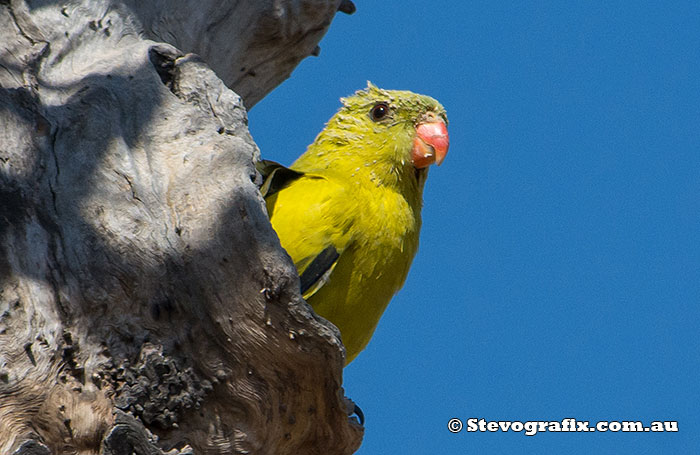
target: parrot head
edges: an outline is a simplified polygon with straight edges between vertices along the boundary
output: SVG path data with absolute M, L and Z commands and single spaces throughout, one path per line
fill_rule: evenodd
M 313 155 L 315 163 L 323 163 L 324 168 L 332 168 L 336 162 L 346 166 L 349 160 L 353 165 L 381 168 L 380 174 L 398 176 L 402 174 L 424 175 L 431 164 L 440 165 L 445 158 L 449 145 L 446 112 L 442 105 L 433 98 L 407 91 L 383 90 L 368 82 L 368 87 L 349 97 L 341 99 L 343 106 L 330 120 L 311 146 L 306 155 Z

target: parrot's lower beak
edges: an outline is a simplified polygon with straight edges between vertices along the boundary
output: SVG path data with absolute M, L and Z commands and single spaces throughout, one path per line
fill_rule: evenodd
M 443 121 L 432 121 L 418 124 L 413 142 L 412 155 L 412 161 L 414 166 L 418 169 L 424 168 L 434 163 L 439 166 L 443 161 L 447 153 L 449 146 L 449 138 L 446 126 Z

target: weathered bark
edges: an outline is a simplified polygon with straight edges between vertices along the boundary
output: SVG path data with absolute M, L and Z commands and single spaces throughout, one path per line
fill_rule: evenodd
M 142 2 L 134 0 L 34 1 L 0 1 L 0 453 L 35 454 L 83 453 L 124 454 L 199 453 L 352 453 L 360 444 L 363 429 L 349 418 L 341 387 L 343 359 L 337 328 L 316 316 L 300 297 L 295 269 L 269 226 L 253 164 L 259 153 L 248 132 L 244 102 L 222 82 L 221 78 L 251 106 L 288 75 L 294 66 L 315 48 L 341 2 L 313 0 L 231 1 L 222 6 L 212 1 Z

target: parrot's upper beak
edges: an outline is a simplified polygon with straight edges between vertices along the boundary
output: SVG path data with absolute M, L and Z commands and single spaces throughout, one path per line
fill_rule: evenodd
M 436 116 L 431 116 L 428 120 L 417 125 L 411 154 L 413 165 L 418 169 L 424 168 L 434 163 L 439 166 L 443 161 L 447 153 L 449 146 L 449 138 L 445 122 Z

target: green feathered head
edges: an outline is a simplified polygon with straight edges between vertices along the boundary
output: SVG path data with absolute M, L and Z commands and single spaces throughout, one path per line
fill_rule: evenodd
M 416 173 L 416 169 L 423 169 L 434 163 L 439 165 L 446 155 L 449 143 L 446 112 L 442 105 L 433 98 L 408 91 L 384 90 L 368 83 L 368 87 L 349 97 L 341 99 L 343 105 L 331 119 L 304 155 L 298 159 L 294 166 L 305 170 L 336 169 L 342 170 L 360 167 L 371 167 L 375 174 L 382 172 L 393 174 Z

